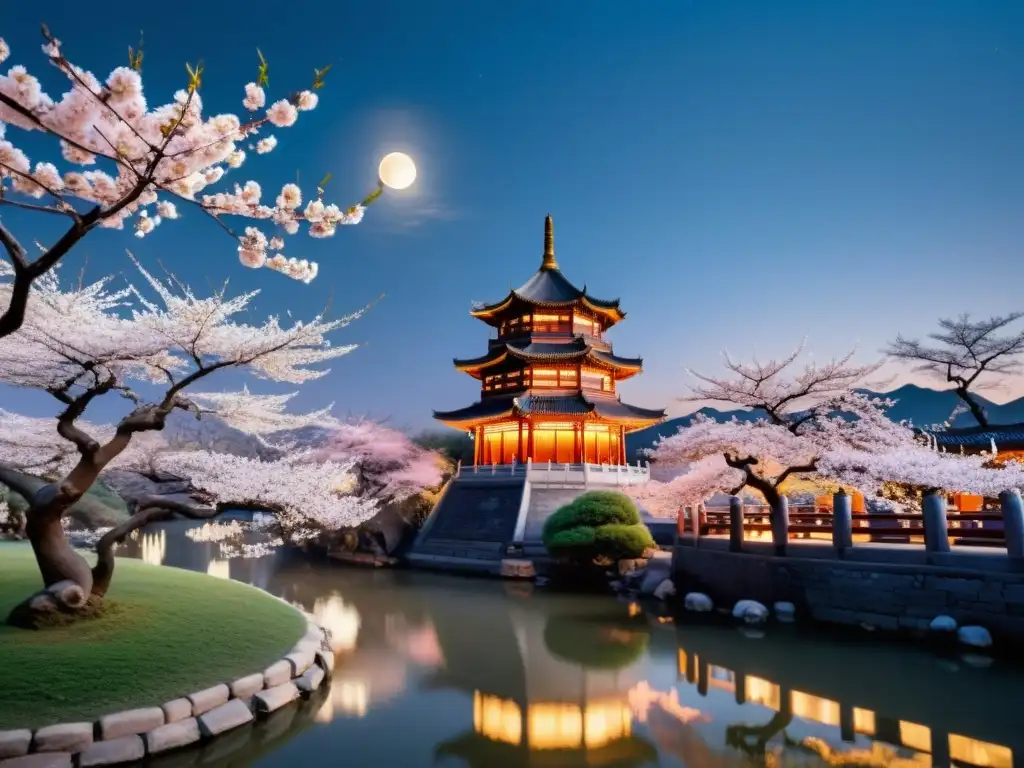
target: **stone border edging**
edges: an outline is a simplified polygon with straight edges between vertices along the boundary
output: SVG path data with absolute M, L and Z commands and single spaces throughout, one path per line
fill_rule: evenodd
M 173 700 L 160 705 L 123 711 L 106 715 L 93 722 L 61 723 L 40 728 L 0 731 L 0 768 L 88 768 L 131 763 L 211 739 L 280 709 L 301 697 L 307 697 L 320 688 L 334 673 L 334 657 L 329 630 L 321 627 L 311 615 L 296 608 L 306 621 L 306 632 L 282 658 L 265 669 Z

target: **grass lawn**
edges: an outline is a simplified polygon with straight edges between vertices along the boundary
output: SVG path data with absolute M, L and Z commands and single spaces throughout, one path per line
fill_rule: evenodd
M 305 632 L 305 620 L 295 609 L 251 586 L 179 569 L 148 565 L 136 560 L 119 559 L 108 598 L 113 607 L 101 618 L 55 629 L 36 631 L 14 629 L 0 623 L 0 730 L 19 727 L 37 727 L 60 721 L 93 720 L 106 713 L 139 706 L 151 706 L 264 668 L 292 647 Z M 30 547 L 20 543 L 0 543 L 0 622 L 15 604 L 42 586 Z

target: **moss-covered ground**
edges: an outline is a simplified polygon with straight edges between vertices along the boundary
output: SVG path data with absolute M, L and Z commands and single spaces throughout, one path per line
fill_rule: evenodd
M 259 590 L 240 583 L 173 568 L 148 565 L 136 560 L 119 559 L 103 616 L 57 628 L 36 631 L 20 630 L 0 624 L 0 728 L 36 727 L 60 721 L 92 720 L 106 713 L 134 707 L 151 706 L 264 668 L 290 649 L 305 631 L 305 620 L 295 609 Z M 42 586 L 31 549 L 26 544 L 0 543 L 0 622 L 14 605 Z

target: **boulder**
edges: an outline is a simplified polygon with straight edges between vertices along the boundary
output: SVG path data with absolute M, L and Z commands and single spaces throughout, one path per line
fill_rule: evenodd
M 53 725 L 42 728 L 35 732 L 34 741 L 34 751 L 39 752 L 78 752 L 83 750 L 93 743 L 93 722 L 79 722 Z
M 929 625 L 930 630 L 937 633 L 949 633 L 956 632 L 958 628 L 958 624 L 954 618 L 947 615 L 939 615 L 932 620 Z
M 319 688 L 325 678 L 325 672 L 319 665 L 314 665 L 310 667 L 298 678 L 294 682 L 301 693 L 310 694 Z
M 765 623 L 769 617 L 769 610 L 762 604 L 753 600 L 740 600 L 735 605 L 732 613 L 734 618 L 740 620 L 749 625 L 759 625 Z
M 233 699 L 214 708 L 197 718 L 200 732 L 204 737 L 212 737 L 243 725 L 253 720 L 253 715 L 248 705 L 240 699 Z
M 152 755 L 183 747 L 198 742 L 201 737 L 197 720 L 193 717 L 159 727 L 147 733 L 143 736 L 148 754 Z
M 301 652 L 291 653 L 283 658 L 291 664 L 292 669 L 290 677 L 294 678 L 305 672 L 314 663 L 315 653 L 314 649 L 308 649 Z
M 283 659 L 268 667 L 264 672 L 264 688 L 273 688 L 290 680 L 292 676 L 292 665 L 288 660 Z
M 145 749 L 142 737 L 136 734 L 97 742 L 79 755 L 77 760 L 79 768 L 90 768 L 94 766 L 106 766 L 141 761 L 145 755 Z
M 795 605 L 790 602 L 780 601 L 782 602 L 775 602 L 773 606 L 776 618 L 781 622 L 788 623 L 795 621 L 796 611 Z
M 654 597 L 660 600 L 666 600 L 675 595 L 676 591 L 675 585 L 669 578 L 665 578 L 655 589 L 653 593 Z
M 273 688 L 262 691 L 254 696 L 254 704 L 258 712 L 267 713 L 274 712 L 290 703 L 299 697 L 299 691 L 295 684 L 289 681 Z
M 237 699 L 248 699 L 264 688 L 264 675 L 261 673 L 256 673 L 239 679 L 231 683 L 229 687 L 231 696 Z
M 192 704 L 187 698 L 180 698 L 168 702 L 162 705 L 166 723 L 173 723 L 193 716 Z
M 193 715 L 198 716 L 215 708 L 227 702 L 230 696 L 230 692 L 227 684 L 220 684 L 187 696 L 192 705 Z
M 106 741 L 143 733 L 165 724 L 165 717 L 164 710 L 159 707 L 151 707 L 124 711 L 102 717 L 99 721 L 99 728 L 100 738 Z
M 969 646 L 977 648 L 988 648 L 992 646 L 992 639 L 988 630 L 980 626 L 963 626 L 958 629 L 957 637 L 960 643 Z
M 710 597 L 705 594 L 697 592 L 687 593 L 684 599 L 684 609 L 696 612 L 712 612 L 714 605 Z
M 32 738 L 32 732 L 28 729 L 0 731 L 0 760 L 6 758 L 17 757 L 28 753 Z

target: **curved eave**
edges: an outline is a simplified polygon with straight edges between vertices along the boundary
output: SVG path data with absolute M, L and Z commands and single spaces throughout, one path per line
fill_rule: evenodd
M 625 358 L 619 357 L 611 353 L 591 348 L 589 355 L 592 359 L 608 367 L 614 371 L 616 380 L 623 380 L 631 377 L 641 372 L 643 367 L 643 363 L 642 358 Z
M 509 307 L 516 298 L 518 298 L 514 292 L 510 292 L 506 298 L 496 303 L 481 306 L 471 310 L 469 314 L 473 317 L 483 319 L 491 319 L 493 316 Z
M 453 360 L 456 369 L 460 371 L 468 373 L 476 378 L 480 378 L 480 374 L 483 370 L 497 365 L 504 361 L 508 355 L 508 349 L 497 347 L 484 356 L 478 358 L 468 359 L 457 359 Z
M 458 429 L 463 429 L 489 421 L 511 417 L 516 409 L 512 398 L 504 399 L 493 398 L 483 400 L 463 408 L 451 411 L 433 411 L 433 418 L 447 426 Z
M 624 403 L 619 399 L 601 398 L 596 397 L 590 401 L 594 407 L 593 413 L 602 418 L 628 426 L 628 431 L 636 431 L 659 423 L 665 419 L 667 415 L 664 409 L 649 409 Z
M 614 324 L 622 321 L 625 317 L 625 313 L 619 307 L 619 300 L 609 301 L 604 301 L 596 299 L 584 294 L 579 301 L 585 307 L 598 314 L 604 315 Z

